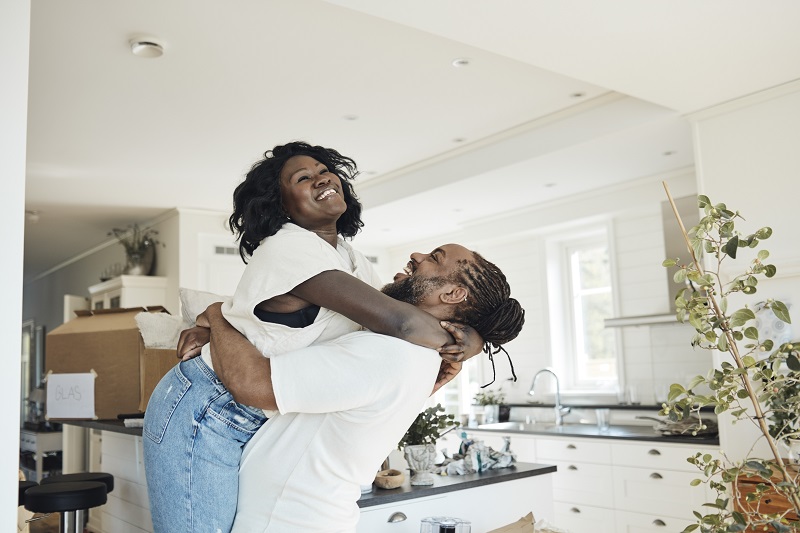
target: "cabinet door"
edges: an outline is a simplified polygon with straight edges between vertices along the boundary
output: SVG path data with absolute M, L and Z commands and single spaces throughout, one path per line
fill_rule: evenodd
M 601 508 L 585 505 L 575 504 L 560 502 L 555 502 L 555 520 L 552 524 L 556 527 L 567 530 L 571 533 L 616 533 L 614 510 Z
M 611 465 L 602 465 L 587 463 L 560 461 L 544 461 L 556 465 L 558 470 L 554 475 L 554 501 L 608 508 L 614 508 L 613 470 Z
M 442 501 L 446 495 L 442 495 L 420 499 L 412 500 L 391 505 L 376 506 L 375 508 L 366 508 L 361 511 L 360 518 L 357 528 L 357 533 L 419 533 L 421 519 L 431 516 L 441 516 Z
M 704 486 L 692 487 L 689 483 L 699 476 L 694 473 L 614 466 L 614 496 L 617 509 L 651 514 L 690 519 L 694 509 L 700 509 L 704 503 L 711 501 Z
M 698 452 L 714 454 L 719 448 L 712 446 L 685 446 L 672 444 L 652 443 L 621 443 L 614 446 L 612 452 L 612 460 L 614 465 L 639 467 L 653 469 L 665 469 L 688 472 L 700 473 L 696 467 L 687 461 L 687 458 Z
M 665 516 L 666 515 L 636 513 L 621 511 L 617 511 L 615 514 L 618 533 L 672 533 L 681 531 L 694 522 L 687 520 Z

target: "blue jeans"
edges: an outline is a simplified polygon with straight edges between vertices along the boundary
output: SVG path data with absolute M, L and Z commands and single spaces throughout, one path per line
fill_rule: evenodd
M 143 432 L 145 470 L 154 529 L 155 533 L 225 533 L 230 531 L 236 511 L 238 492 L 238 473 L 243 447 L 267 419 L 262 410 L 238 404 L 200 356 L 181 363 L 163 377 L 152 394 L 145 413 Z

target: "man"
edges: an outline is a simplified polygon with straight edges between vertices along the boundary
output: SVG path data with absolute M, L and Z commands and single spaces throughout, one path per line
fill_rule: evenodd
M 359 515 L 357 504 L 361 485 L 371 483 L 381 462 L 395 446 L 422 408 L 437 380 L 441 360 L 430 350 L 398 339 L 365 331 L 349 334 L 330 342 L 270 358 L 266 358 L 221 316 L 219 304 L 211 305 L 204 315 L 211 330 L 211 350 L 215 371 L 239 403 L 281 412 L 268 421 L 246 445 L 240 469 L 240 490 L 234 532 L 354 531 Z M 524 322 L 524 312 L 517 301 L 510 297 L 510 289 L 500 269 L 477 254 L 461 246 L 449 243 L 428 254 L 413 254 L 405 270 L 383 289 L 386 294 L 417 306 L 443 321 L 457 321 L 474 327 L 489 347 L 502 345 L 516 337 Z M 450 378 L 458 371 L 461 363 L 450 363 Z M 458 334 L 452 324 L 445 324 L 452 333 Z

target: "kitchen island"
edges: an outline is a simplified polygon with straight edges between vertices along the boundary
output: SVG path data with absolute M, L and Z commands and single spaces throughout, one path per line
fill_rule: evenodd
M 450 516 L 471 520 L 474 531 L 487 531 L 515 521 L 532 511 L 537 518 L 553 519 L 553 492 L 552 475 L 556 470 L 555 465 L 518 463 L 512 467 L 461 476 L 434 476 L 434 485 L 425 487 L 411 487 L 407 479 L 401 487 L 388 490 L 373 488 L 372 492 L 363 494 L 358 502 L 362 515 L 358 529 L 359 533 L 402 532 L 418 532 L 421 519 L 428 516 Z M 108 495 L 108 504 L 90 511 L 89 530 L 97 533 L 132 532 L 152 532 L 142 453 L 142 428 L 126 427 L 121 420 L 76 421 L 62 423 L 89 429 L 92 434 L 91 442 L 94 449 L 89 455 L 98 456 L 91 468 L 108 472 L 115 476 L 115 490 Z

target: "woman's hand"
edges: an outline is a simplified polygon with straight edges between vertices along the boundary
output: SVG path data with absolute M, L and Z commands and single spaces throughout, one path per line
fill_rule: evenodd
M 482 337 L 471 327 L 466 325 L 445 321 L 440 322 L 441 327 L 450 333 L 455 340 L 455 344 L 447 345 L 440 348 L 439 353 L 442 358 L 449 362 L 462 362 L 467 360 L 476 355 L 482 351 L 484 342 Z
M 439 373 L 431 395 L 435 394 L 440 389 L 458 375 L 464 363 L 458 362 L 452 362 L 444 360 L 441 361 Z
M 195 357 L 201 353 L 202 346 L 208 343 L 210 339 L 210 331 L 209 327 L 198 326 L 185 330 L 180 333 L 177 350 L 177 357 L 183 361 L 185 361 Z

